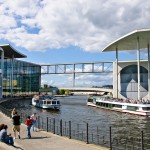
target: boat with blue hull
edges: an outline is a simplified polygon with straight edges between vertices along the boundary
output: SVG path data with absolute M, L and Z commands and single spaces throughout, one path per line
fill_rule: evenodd
M 33 106 L 45 109 L 60 109 L 60 105 L 61 107 L 60 102 L 60 101 L 55 98 L 54 96 L 48 95 L 35 95 L 32 99 L 32 104 Z
M 131 102 L 130 100 L 115 99 L 111 97 L 107 96 L 89 96 L 87 101 L 87 105 L 90 106 L 106 109 L 120 112 L 125 113 L 133 114 L 143 116 L 150 116 L 150 103 L 148 102 L 144 102 L 144 103 L 139 101 L 135 101 Z

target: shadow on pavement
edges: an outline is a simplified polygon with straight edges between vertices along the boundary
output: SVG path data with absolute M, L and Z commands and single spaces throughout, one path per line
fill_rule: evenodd
M 25 150 L 23 148 L 13 145 L 13 147 L 19 150 Z
M 31 139 L 29 140 L 36 139 L 40 139 L 49 138 L 51 138 L 46 136 L 44 137 L 31 137 Z M 27 137 L 25 138 L 21 138 L 22 140 L 25 139 L 30 139 Z

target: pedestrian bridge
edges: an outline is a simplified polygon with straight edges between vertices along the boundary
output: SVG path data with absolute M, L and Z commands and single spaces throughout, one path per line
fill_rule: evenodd
M 113 89 L 107 88 L 98 88 L 84 87 L 59 87 L 59 89 L 62 89 L 67 90 L 67 89 L 71 91 L 73 91 L 76 92 L 74 91 L 79 92 L 104 92 L 113 93 Z

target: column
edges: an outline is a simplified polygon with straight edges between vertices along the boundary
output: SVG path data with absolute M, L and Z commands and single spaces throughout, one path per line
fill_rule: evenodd
M 148 44 L 148 98 L 150 101 L 150 59 L 149 46 L 149 42 Z
M 118 48 L 116 46 L 116 97 L 118 100 Z
M 137 63 L 138 77 L 138 100 L 142 99 L 141 98 L 140 95 L 141 97 L 140 92 L 140 50 L 139 37 L 137 37 Z

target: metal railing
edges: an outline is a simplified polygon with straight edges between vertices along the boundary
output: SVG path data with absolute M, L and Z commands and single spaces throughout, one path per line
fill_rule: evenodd
M 44 130 L 48 132 L 62 136 L 68 137 L 70 139 L 75 139 L 83 141 L 87 143 L 88 144 L 93 144 L 102 145 L 111 149 L 109 150 L 149 150 L 150 148 L 150 132 L 137 131 L 136 133 L 132 133 L 132 130 L 129 136 L 129 134 L 122 133 L 123 129 L 119 131 L 114 127 L 110 126 L 108 127 L 104 126 L 103 129 L 99 128 L 98 126 L 94 127 L 89 124 L 84 122 L 79 124 L 80 123 L 75 123 L 71 121 L 65 121 L 61 119 L 60 120 L 55 118 L 46 117 L 38 116 L 38 118 L 37 125 L 38 129 Z M 11 111 L 1 106 L 0 107 L 0 111 L 4 114 L 9 117 L 11 117 Z M 30 115 L 25 112 L 19 112 L 19 113 L 21 117 L 21 122 L 24 123 L 28 115 Z M 101 131 L 105 129 L 105 133 Z M 118 132 L 120 133 L 118 136 Z M 135 134 L 134 135 L 134 136 L 131 135 Z

